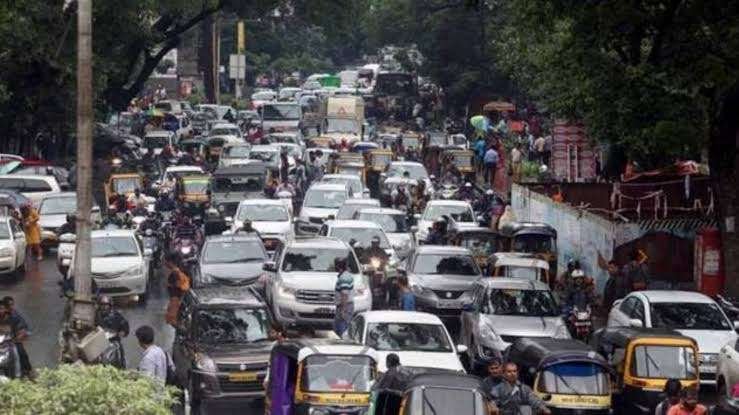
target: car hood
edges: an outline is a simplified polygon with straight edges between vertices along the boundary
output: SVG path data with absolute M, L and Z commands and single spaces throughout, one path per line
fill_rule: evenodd
M 338 211 L 338 208 L 334 209 L 335 208 L 323 208 L 307 207 L 303 207 L 300 213 L 300 217 L 306 220 L 310 217 L 315 217 L 326 218 L 331 215 L 336 215 Z
M 410 244 L 411 238 L 411 233 L 387 233 L 386 235 L 391 245 L 396 248 L 404 248 L 406 247 L 410 248 Z
M 498 335 L 506 336 L 525 337 L 553 337 L 560 326 L 564 324 L 561 317 L 538 317 L 516 316 L 482 315 L 480 316 L 490 322 Z
M 216 278 L 236 282 L 241 282 L 252 279 L 258 278 L 262 273 L 262 268 L 263 262 L 247 262 L 249 263 L 219 264 L 202 264 L 200 269 L 201 275 L 210 275 Z
M 41 215 L 39 221 L 39 225 L 43 228 L 57 228 L 62 226 L 66 221 L 66 214 L 44 214 L 46 215 Z
M 297 272 L 289 273 L 283 272 L 282 274 L 284 285 L 292 288 L 299 289 L 326 291 L 334 291 L 338 274 L 334 272 Z M 365 284 L 359 284 L 358 281 L 359 274 L 354 274 L 354 285 L 355 289 Z
M 257 230 L 260 234 L 264 236 L 271 235 L 286 235 L 290 233 L 292 225 L 292 223 L 288 221 L 272 222 L 274 221 L 260 221 L 256 222 L 252 222 L 253 228 Z
M 700 353 L 710 353 L 708 354 L 718 353 L 723 346 L 729 343 L 734 344 L 737 338 L 737 333 L 729 330 L 685 330 L 679 329 L 678 332 L 685 336 L 693 338 L 697 342 Z
M 142 265 L 143 262 L 141 258 L 137 256 L 127 256 L 125 257 L 111 257 L 93 258 L 91 262 L 91 270 L 93 274 L 113 274 L 121 272 L 137 266 Z
M 471 276 L 451 275 L 443 274 L 439 275 L 419 274 L 413 274 L 409 276 L 409 281 L 413 281 L 414 283 L 433 290 L 445 290 L 456 291 L 467 290 L 471 288 L 473 284 L 479 277 Z
M 268 363 L 270 352 L 274 342 L 270 341 L 264 341 L 250 344 L 238 343 L 220 344 L 198 343 L 199 349 L 206 354 L 217 363 L 236 364 L 242 363 L 251 364 L 255 364 Z
M 436 353 L 432 352 L 396 351 L 377 351 L 377 368 L 379 372 L 387 372 L 386 361 L 386 357 L 391 353 L 397 354 L 404 367 L 425 367 L 435 369 L 443 369 L 461 372 L 465 371 L 457 355 L 452 352 L 440 352 Z
M 224 192 L 222 193 L 213 193 L 213 205 L 217 206 L 218 205 L 224 203 L 236 203 L 240 202 L 244 200 L 246 195 L 254 192 Z

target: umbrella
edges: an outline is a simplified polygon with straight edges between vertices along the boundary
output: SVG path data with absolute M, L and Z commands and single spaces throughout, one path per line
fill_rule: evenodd
M 476 132 L 480 135 L 486 132 L 491 129 L 491 125 L 490 120 L 485 116 L 481 115 L 477 115 L 470 118 L 470 124 L 475 128 Z
M 515 106 L 511 103 L 503 101 L 491 101 L 484 105 L 483 111 L 490 112 L 494 111 L 503 112 L 511 112 L 515 111 Z

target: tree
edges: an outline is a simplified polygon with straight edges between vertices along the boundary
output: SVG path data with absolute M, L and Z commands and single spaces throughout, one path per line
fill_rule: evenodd
M 171 413 L 170 408 L 176 401 L 176 389 L 170 388 L 164 389 L 149 378 L 134 372 L 121 370 L 106 366 L 63 365 L 56 369 L 42 369 L 39 376 L 35 381 L 13 380 L 0 386 L 0 412 L 12 414 L 26 414 L 49 415 L 62 414 L 95 415 L 104 413 L 126 415 L 166 415 Z

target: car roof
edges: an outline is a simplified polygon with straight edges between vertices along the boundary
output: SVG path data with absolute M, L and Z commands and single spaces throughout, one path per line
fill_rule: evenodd
M 310 186 L 309 191 L 312 190 L 323 190 L 342 191 L 346 191 L 347 189 L 346 185 L 344 184 L 332 183 L 320 183 L 320 182 Z
M 168 172 L 188 172 L 197 171 L 201 172 L 203 171 L 202 167 L 189 165 L 190 166 L 184 166 L 180 165 L 182 166 L 173 166 L 167 167 L 165 171 Z
M 422 166 L 423 168 L 423 164 L 418 162 L 404 161 L 393 161 L 389 164 L 391 165 L 406 166 Z
M 122 237 L 120 236 L 135 237 L 135 231 L 126 229 L 103 229 L 101 230 L 93 230 L 91 233 L 91 237 L 96 238 L 101 237 Z
M 346 243 L 336 238 L 324 237 L 310 237 L 306 238 L 297 238 L 288 243 L 288 247 L 297 248 L 316 248 L 339 249 L 348 249 L 349 247 Z
M 279 152 L 281 148 L 271 145 L 255 145 L 251 147 L 252 152 L 253 151 L 260 151 Z
M 321 180 L 330 179 L 337 179 L 356 180 L 362 180 L 359 176 L 347 174 L 326 174 L 321 177 Z
M 31 174 L 27 175 L 13 174 L 8 174 L 4 175 L 0 175 L 0 178 L 8 178 L 21 179 L 25 180 L 30 179 L 39 180 L 52 181 L 56 182 L 55 176 L 51 175 L 37 175 Z
M 279 199 L 247 199 L 240 201 L 240 205 L 259 205 L 280 206 L 284 206 L 283 200 Z
M 458 246 L 453 246 L 445 245 L 447 246 L 429 245 L 424 245 L 416 247 L 416 254 L 442 254 L 465 255 L 471 255 L 470 251 L 466 248 Z
M 442 200 L 438 199 L 436 200 L 430 200 L 427 204 L 427 208 L 432 205 L 453 206 L 471 206 L 469 202 L 465 201 L 455 200 Z
M 520 278 L 492 277 L 485 277 L 477 280 L 487 288 L 508 289 L 537 290 L 550 291 L 549 286 L 545 283 L 540 281 L 536 281 Z
M 359 213 L 377 214 L 396 215 L 405 215 L 405 213 L 399 210 L 390 208 L 376 207 L 370 207 L 368 208 L 363 208 L 359 210 Z M 361 198 L 356 200 L 362 200 Z
M 712 304 L 716 302 L 709 297 L 699 292 L 673 290 L 646 290 L 636 292 L 645 297 L 651 303 L 701 303 Z
M 343 206 L 347 205 L 364 206 L 380 206 L 380 203 L 378 199 L 368 198 L 355 198 L 351 199 L 347 199 L 342 205 Z
M 243 305 L 255 307 L 266 307 L 265 303 L 262 302 L 259 297 L 254 294 L 253 290 L 249 287 L 222 286 L 216 285 L 212 286 L 190 288 L 192 295 L 198 304 L 203 305 Z
M 439 317 L 433 314 L 423 312 L 380 310 L 375 311 L 369 311 L 361 313 L 367 323 L 376 323 L 380 322 L 393 323 L 411 323 L 426 324 L 443 325 L 443 324 Z
M 231 123 L 225 123 L 221 122 L 213 125 L 214 126 L 210 129 L 221 128 L 238 128 L 237 126 Z
M 357 220 L 330 220 L 326 221 L 326 225 L 331 228 L 347 228 L 370 229 L 382 229 L 377 223 L 369 221 Z
M 254 234 L 242 233 L 232 233 L 234 234 L 220 235 L 211 235 L 206 238 L 205 243 L 212 242 L 223 242 L 246 241 L 251 241 L 260 240 L 260 238 Z
M 77 196 L 76 192 L 60 192 L 56 193 L 51 193 L 47 194 L 42 197 L 42 200 L 56 198 L 75 198 L 75 200 Z M 5 192 L 4 190 L 0 190 L 0 193 Z

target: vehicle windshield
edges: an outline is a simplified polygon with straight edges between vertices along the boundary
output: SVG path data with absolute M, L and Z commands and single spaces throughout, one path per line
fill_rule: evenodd
M 369 213 L 364 212 L 360 212 L 358 219 L 360 220 L 364 220 L 376 223 L 387 233 L 404 233 L 409 232 L 409 227 L 406 215 L 400 214 Z
M 146 136 L 144 139 L 144 146 L 148 148 L 163 148 L 170 143 L 168 137 L 162 136 Z
M 423 165 L 417 164 L 403 165 L 391 164 L 388 169 L 387 174 L 388 177 L 402 177 L 407 170 L 411 179 L 417 180 L 428 177 L 428 173 Z
M 458 222 L 474 222 L 473 215 L 471 208 L 467 205 L 448 205 L 430 204 L 427 208 L 423 218 L 424 221 L 435 221 L 445 215 L 453 219 Z
M 369 357 L 362 355 L 317 355 L 306 357 L 303 366 L 301 391 L 309 392 L 345 392 L 368 393 L 373 382 L 373 374 L 372 361 Z
M 9 240 L 11 236 L 10 229 L 10 228 L 7 222 L 0 222 L 0 240 Z
M 410 74 L 396 73 L 390 73 L 386 74 L 382 73 L 377 75 L 375 87 L 375 91 L 377 94 L 388 95 L 397 95 L 414 94 L 414 85 L 413 78 Z
M 267 135 L 266 138 L 267 140 L 270 144 L 287 143 L 297 144 L 297 140 L 295 136 L 291 135 L 277 134 L 273 134 L 271 135 Z
M 201 180 L 187 180 L 183 181 L 183 187 L 184 193 L 189 194 L 205 194 L 207 191 L 209 186 L 209 182 L 206 178 Z
M 266 255 L 261 244 L 256 241 L 230 241 L 216 242 L 210 241 L 205 244 L 203 256 L 203 264 L 210 264 L 239 263 L 259 262 L 263 262 Z
M 531 267 L 513 266 L 501 266 L 496 268 L 495 272 L 495 276 L 523 279 L 534 281 L 539 280 L 539 276 L 542 271 L 538 268 Z
M 476 236 L 470 235 L 472 236 L 463 236 L 460 243 L 460 246 L 467 248 L 476 256 L 489 256 L 497 251 L 496 239 L 494 237 Z
M 266 221 L 277 222 L 285 222 L 289 220 L 288 212 L 285 207 L 276 205 L 262 205 L 250 204 L 248 205 L 243 205 L 238 213 L 237 220 L 242 221 L 248 220 L 254 222 Z
M 683 379 L 696 379 L 698 376 L 695 364 L 695 357 L 693 349 L 688 347 L 647 345 L 639 345 L 634 348 L 634 356 L 631 365 L 631 372 L 633 376 L 644 378 L 653 378 L 666 379 L 670 378 Z
M 430 324 L 406 323 L 372 323 L 368 324 L 367 333 L 365 344 L 379 351 L 406 351 L 429 352 L 452 352 L 453 348 L 449 341 L 444 325 Z
M 650 307 L 651 313 L 652 327 L 659 328 L 667 328 L 675 330 L 732 330 L 732 326 L 720 310 L 716 304 L 706 303 L 651 303 Z
M 555 301 L 550 291 L 544 290 L 499 289 L 492 289 L 488 292 L 487 299 L 482 306 L 482 313 L 487 314 L 514 316 L 541 317 L 554 317 L 559 316 L 559 311 Z
M 419 145 L 419 139 L 416 137 L 405 136 L 403 137 L 402 138 L 402 143 L 404 147 L 409 148 L 417 148 Z
M 343 204 L 347 197 L 346 192 L 333 190 L 321 190 L 309 189 L 305 198 L 305 206 L 312 208 L 319 208 L 338 209 Z
M 224 151 L 221 157 L 232 158 L 248 158 L 250 150 L 250 146 L 229 146 L 224 148 Z
M 570 362 L 549 366 L 540 374 L 538 386 L 538 392 L 555 394 L 576 395 L 610 395 L 610 386 L 607 374 L 601 366 L 592 363 L 582 362 Z
M 553 252 L 554 240 L 552 237 L 546 235 L 528 234 L 516 236 L 515 238 L 513 250 L 514 252 L 535 253 L 548 253 Z
M 288 120 L 300 120 L 301 109 L 299 104 L 266 104 L 261 107 L 262 120 L 273 120 L 277 121 Z
M 197 311 L 196 318 L 196 336 L 199 341 L 212 344 L 237 343 L 250 343 L 268 339 L 269 325 L 268 315 L 264 309 L 242 308 L 225 308 L 221 309 L 202 308 Z
M 415 414 L 430 415 L 453 414 L 484 414 L 488 413 L 487 407 L 480 393 L 475 391 L 460 389 L 437 387 L 432 386 L 417 390 L 413 392 L 421 395 L 420 399 L 413 399 L 410 407 L 415 407 L 417 410 L 411 413 Z M 413 404 L 419 402 L 423 408 L 422 412 L 418 411 L 419 408 Z
M 358 125 L 357 121 L 352 119 L 329 118 L 327 121 L 326 132 L 330 133 L 334 132 L 341 133 L 359 133 L 361 129 Z
M 359 273 L 359 268 L 352 253 L 345 249 L 311 248 L 290 248 L 286 253 L 283 260 L 282 270 L 286 272 L 336 272 L 335 265 L 336 260 L 341 259 L 346 260 L 350 273 Z
M 430 134 L 429 137 L 428 142 L 430 146 L 442 146 L 446 145 L 447 141 L 447 139 L 446 135 L 442 134 Z
M 386 165 L 392 161 L 392 154 L 380 153 L 373 153 L 371 154 L 373 165 L 378 166 L 382 166 Z
M 354 194 L 362 194 L 362 182 L 358 177 L 354 178 L 338 177 L 325 177 L 321 179 L 321 183 L 344 184 L 348 184 L 350 188 Z
M 113 191 L 118 194 L 124 194 L 133 193 L 136 188 L 140 188 L 140 181 L 138 177 L 131 177 L 129 178 L 115 178 L 112 183 Z
M 91 256 L 95 258 L 108 257 L 133 256 L 138 256 L 139 253 L 137 245 L 133 237 L 127 236 L 119 236 L 115 237 L 96 237 L 92 243 Z
M 39 213 L 42 215 L 52 215 L 74 213 L 77 208 L 77 201 L 76 197 L 54 197 L 50 198 L 42 199 L 39 209 Z
M 414 262 L 413 272 L 417 274 L 435 274 L 448 275 L 479 276 L 480 272 L 472 257 L 468 255 L 438 254 L 424 254 L 418 256 Z
M 214 191 L 219 193 L 228 192 L 251 192 L 263 190 L 264 184 L 264 174 L 260 175 L 227 176 L 214 177 Z
M 240 136 L 240 132 L 238 128 L 215 128 L 210 131 L 209 136 L 234 136 L 238 137 Z
M 273 92 L 265 91 L 261 92 L 258 92 L 254 94 L 252 94 L 251 98 L 252 100 L 263 101 L 268 101 L 274 99 L 275 95 Z
M 256 151 L 252 151 L 248 154 L 249 159 L 262 161 L 263 162 L 272 162 L 276 160 L 278 155 L 278 151 L 262 151 L 258 150 Z
M 380 247 L 384 249 L 389 249 L 390 245 L 383 231 L 377 228 L 363 228 L 349 227 L 343 228 L 339 227 L 335 227 L 330 230 L 329 236 L 343 241 L 349 244 L 351 240 L 355 241 L 355 247 L 360 247 L 367 248 L 371 246 L 371 242 L 374 237 L 378 237 L 380 240 Z
M 467 156 L 460 154 L 456 155 L 455 156 L 453 162 L 455 166 L 460 167 L 468 167 L 472 166 L 473 161 L 471 156 Z

